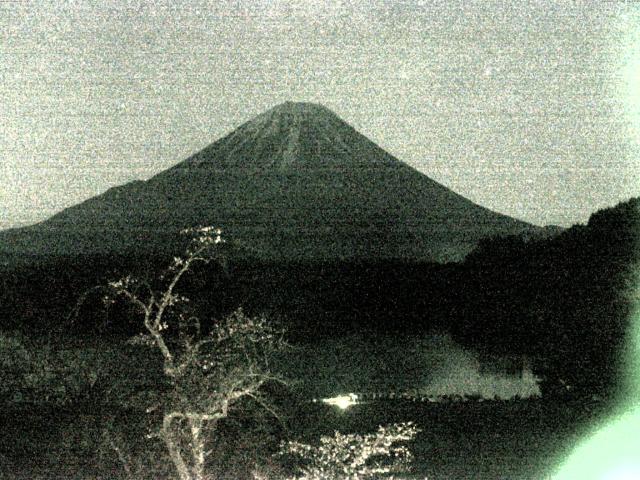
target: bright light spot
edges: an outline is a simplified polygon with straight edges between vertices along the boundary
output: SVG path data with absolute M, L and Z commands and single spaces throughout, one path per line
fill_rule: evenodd
M 357 395 L 352 393 L 348 393 L 350 394 L 330 398 L 322 399 L 322 402 L 331 405 L 336 406 L 341 409 L 344 410 L 348 408 L 353 405 L 357 404 Z
M 556 480 L 633 480 L 640 479 L 640 379 L 639 375 L 640 367 L 640 280 L 637 274 L 630 299 L 634 304 L 634 311 L 631 317 L 624 362 L 627 372 L 626 398 L 623 399 L 619 409 L 621 413 L 604 424 L 578 446 L 564 462 L 562 466 L 552 478 Z
M 622 415 L 606 425 L 589 438 L 574 451 L 557 474 L 553 476 L 553 480 L 621 480 L 640 479 L 640 443 L 639 439 L 640 425 L 640 407 L 633 411 Z
M 611 471 L 607 473 L 603 480 L 636 480 L 640 479 L 640 466 L 636 465 L 637 466 L 624 466 L 616 468 Z
M 628 371 L 627 397 L 620 408 L 623 413 L 615 417 L 583 442 L 569 457 L 553 479 L 558 480 L 623 480 L 640 479 L 640 383 L 637 369 L 640 364 L 640 305 L 636 305 L 636 311 L 632 317 L 629 334 L 626 364 Z M 637 296 L 640 291 L 640 285 L 636 285 L 634 293 Z

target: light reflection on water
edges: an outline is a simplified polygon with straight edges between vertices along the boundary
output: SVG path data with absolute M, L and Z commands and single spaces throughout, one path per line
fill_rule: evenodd
M 322 398 L 320 401 L 326 404 L 338 407 L 339 409 L 344 410 L 358 403 L 358 396 L 352 392 L 348 394 L 329 398 Z

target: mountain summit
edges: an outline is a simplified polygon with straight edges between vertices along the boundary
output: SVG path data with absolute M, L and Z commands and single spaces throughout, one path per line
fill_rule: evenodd
M 230 134 L 190 158 L 179 167 L 204 166 L 212 168 L 271 169 L 282 170 L 304 168 L 341 168 L 377 165 L 382 163 L 393 164 L 396 160 L 352 128 L 326 107 L 318 104 L 285 102 L 259 115 L 241 126 Z
M 484 237 L 537 231 L 536 227 L 486 209 L 462 197 L 390 155 L 346 123 L 330 110 L 318 104 L 285 102 L 259 115 L 184 161 L 146 181 L 139 181 L 117 187 L 66 210 L 35 226 L 0 233 L 0 252 L 13 256 L 34 255 L 117 254 L 141 252 L 164 252 L 172 248 L 181 229 L 198 225 L 214 225 L 223 229 L 225 237 L 238 242 L 255 256 L 276 261 L 359 259 L 374 260 L 388 259 L 446 261 L 461 259 Z

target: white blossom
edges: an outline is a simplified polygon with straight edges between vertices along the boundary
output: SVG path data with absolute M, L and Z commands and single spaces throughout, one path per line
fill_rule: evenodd
M 395 473 L 402 473 L 408 471 L 413 456 L 406 446 L 398 442 L 412 441 L 419 431 L 412 422 L 385 426 L 380 426 L 376 433 L 363 435 L 355 434 L 343 434 L 336 432 L 332 437 L 324 436 L 320 438 L 320 444 L 315 446 L 297 442 L 289 442 L 282 445 L 280 454 L 296 457 L 302 462 L 297 475 L 287 480 L 318 480 L 328 478 L 339 480 L 356 480 L 375 479 Z

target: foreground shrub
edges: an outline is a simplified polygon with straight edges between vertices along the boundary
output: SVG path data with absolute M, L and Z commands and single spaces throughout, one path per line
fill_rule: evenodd
M 17 400 L 20 395 L 18 392 L 23 389 L 25 382 L 25 378 L 29 373 L 32 368 L 33 360 L 23 343 L 16 337 L 0 333 L 0 372 L 2 372 L 2 380 L 0 383 L 0 399 L 4 402 Z
M 0 370 L 2 377 L 0 384 L 0 403 L 22 403 L 63 406 L 75 403 L 86 395 L 93 387 L 97 379 L 100 368 L 99 361 L 93 351 L 80 349 L 72 350 L 56 350 L 45 344 L 39 344 L 17 335 L 0 333 Z
M 324 479 L 347 480 L 360 480 L 384 478 L 393 478 L 394 475 L 408 473 L 412 460 L 412 455 L 405 443 L 412 440 L 420 430 L 411 422 L 379 427 L 376 433 L 362 435 L 358 434 L 342 434 L 338 431 L 332 436 L 322 436 L 319 445 L 310 445 L 294 441 L 282 445 L 280 455 L 297 463 L 296 472 L 287 480 L 319 480 Z

